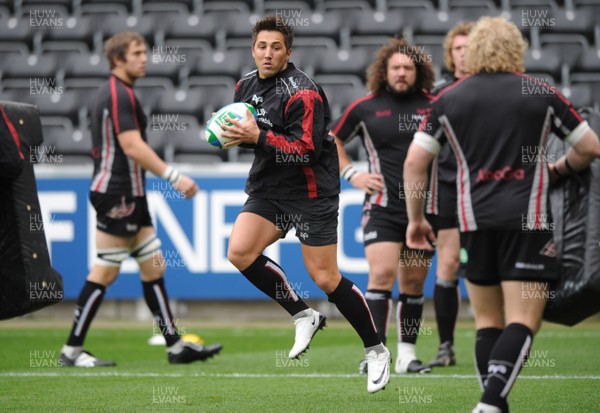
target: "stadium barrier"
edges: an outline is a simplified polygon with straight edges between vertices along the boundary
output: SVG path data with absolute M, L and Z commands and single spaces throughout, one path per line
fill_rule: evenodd
M 261 300 L 266 298 L 241 275 L 228 261 L 226 255 L 228 239 L 234 222 L 246 198 L 243 188 L 250 164 L 227 164 L 206 166 L 178 165 L 179 170 L 193 177 L 200 186 L 199 195 L 187 202 L 164 180 L 149 176 L 146 184 L 151 214 L 160 238 L 167 267 L 166 277 L 170 298 L 184 300 L 204 299 L 211 300 Z M 95 254 L 94 243 L 95 213 L 88 200 L 91 168 L 56 165 L 50 166 L 38 165 L 37 170 L 40 201 L 53 265 L 63 274 L 65 282 L 65 299 L 75 299 L 93 262 Z M 363 193 L 343 182 L 340 200 L 338 259 L 341 272 L 353 280 L 361 289 L 366 290 L 368 267 L 364 254 L 360 224 Z M 303 299 L 316 300 L 326 299 L 326 295 L 313 283 L 305 269 L 297 239 L 292 228 L 286 237 L 267 249 L 266 254 L 281 264 L 288 274 L 291 283 Z M 135 299 L 141 297 L 137 265 L 130 259 L 123 263 L 123 274 L 108 291 L 107 299 Z M 432 296 L 435 279 L 435 255 L 425 287 L 427 298 Z M 408 258 L 418 265 L 427 265 L 427 258 L 416 254 Z M 301 221 L 301 217 L 282 217 L 282 226 L 291 228 L 295 219 Z M 467 296 L 465 288 L 461 286 L 463 298 Z

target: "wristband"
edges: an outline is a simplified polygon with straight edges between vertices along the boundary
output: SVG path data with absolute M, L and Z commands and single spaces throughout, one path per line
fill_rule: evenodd
M 557 169 L 556 164 L 553 164 L 552 166 L 552 170 L 556 176 L 560 177 L 558 178 L 562 178 L 565 176 L 561 174 L 560 174 Z
M 170 166 L 169 165 L 161 177 L 167 180 L 175 187 L 177 183 L 181 176 L 180 172 Z
M 352 178 L 352 177 L 358 173 L 358 170 L 351 165 L 353 164 L 349 164 L 341 171 L 340 175 L 349 182 Z
M 564 162 L 566 167 L 570 174 L 575 174 L 577 173 L 572 167 L 568 161 L 567 157 L 565 155 L 565 162 Z

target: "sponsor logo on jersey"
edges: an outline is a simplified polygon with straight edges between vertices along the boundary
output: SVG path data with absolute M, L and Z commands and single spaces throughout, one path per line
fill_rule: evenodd
M 490 170 L 485 168 L 479 169 L 477 177 L 477 182 L 497 181 L 524 180 L 524 168 L 513 169 L 509 166 L 505 166 L 504 168 L 496 170 Z
M 375 116 L 379 118 L 380 117 L 389 117 L 392 115 L 391 110 L 392 109 L 386 109 L 388 110 L 381 111 L 377 111 L 375 112 Z
M 272 128 L 273 126 L 272 122 L 270 120 L 267 115 L 267 110 L 263 108 L 259 108 L 261 109 L 257 109 L 256 116 L 257 114 L 257 121 L 265 124 Z

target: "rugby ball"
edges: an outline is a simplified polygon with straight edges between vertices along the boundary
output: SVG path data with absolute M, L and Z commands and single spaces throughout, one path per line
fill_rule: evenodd
M 205 136 L 206 141 L 211 145 L 222 150 L 224 144 L 230 141 L 231 139 L 222 137 L 221 134 L 224 132 L 221 127 L 223 125 L 231 125 L 231 123 L 226 121 L 227 118 L 236 119 L 244 122 L 247 118 L 247 110 L 249 110 L 256 119 L 256 110 L 252 105 L 241 102 L 237 102 L 225 106 L 218 110 L 209 120 L 206 125 Z

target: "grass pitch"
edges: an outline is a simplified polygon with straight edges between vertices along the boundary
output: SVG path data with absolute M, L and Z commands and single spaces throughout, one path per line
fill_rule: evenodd
M 371 396 L 366 390 L 366 377 L 357 375 L 357 365 L 363 354 L 360 340 L 346 323 L 336 322 L 316 336 L 309 351 L 300 361 L 288 361 L 287 353 L 293 342 L 293 325 L 289 324 L 263 326 L 243 325 L 197 328 L 190 322 L 187 331 L 198 333 L 209 342 L 221 342 L 225 347 L 220 355 L 206 362 L 173 366 L 168 364 L 164 348 L 146 344 L 153 331 L 141 323 L 135 325 L 98 323 L 90 332 L 85 347 L 101 358 L 117 361 L 117 368 L 82 369 L 58 367 L 56 361 L 69 329 L 67 322 L 53 327 L 38 327 L 26 320 L 0 323 L 0 411 L 117 411 L 146 412 L 151 411 L 238 412 L 388 412 L 393 410 L 408 412 L 466 412 L 471 410 L 481 395 L 473 367 L 474 328 L 471 322 L 460 323 L 456 335 L 457 367 L 435 369 L 430 375 L 393 375 L 387 389 Z M 570 329 L 547 323 L 535 339 L 531 355 L 509 398 L 511 410 L 517 412 L 583 412 L 600 411 L 600 326 L 596 320 Z M 433 320 L 426 320 L 417 347 L 417 355 L 428 362 L 435 354 L 438 342 Z M 395 331 L 390 328 L 390 342 L 394 343 Z M 395 345 L 389 345 L 394 357 Z

